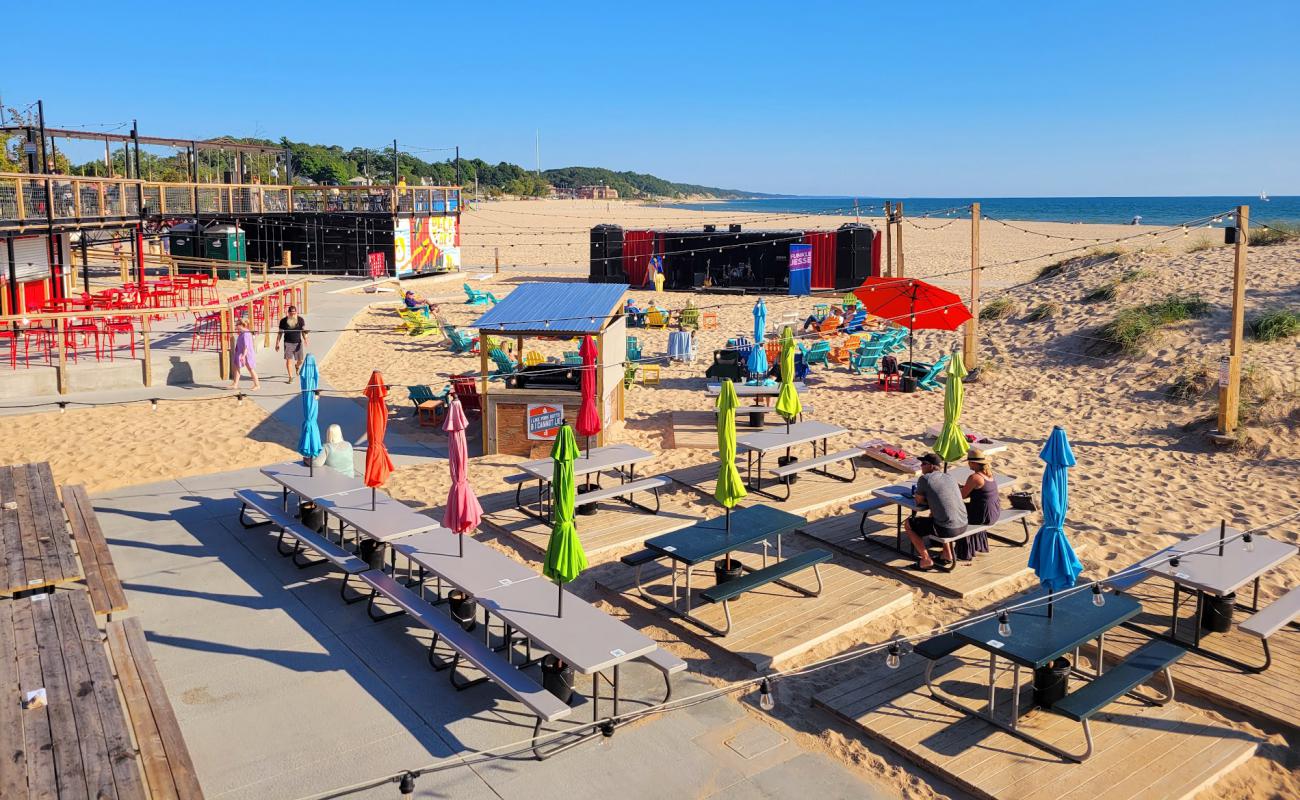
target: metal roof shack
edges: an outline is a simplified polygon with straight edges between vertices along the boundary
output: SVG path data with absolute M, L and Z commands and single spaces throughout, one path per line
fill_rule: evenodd
M 507 334 L 515 336 L 577 336 L 602 333 L 622 312 L 623 297 L 630 290 L 627 284 L 555 283 L 523 283 L 478 319 L 472 326 L 487 334 Z

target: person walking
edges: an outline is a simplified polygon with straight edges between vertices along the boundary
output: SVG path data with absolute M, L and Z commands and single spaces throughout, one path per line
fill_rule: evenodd
M 260 381 L 256 371 L 255 346 L 253 335 L 247 321 L 243 316 L 237 320 L 236 326 L 234 348 L 233 381 L 227 388 L 234 389 L 239 389 L 243 370 L 247 369 L 252 381 L 252 386 L 254 390 L 260 389 Z
M 305 318 L 298 315 L 296 305 L 288 305 L 286 316 L 280 318 L 275 344 L 276 351 L 280 351 L 282 342 L 288 378 L 291 383 L 299 372 L 305 357 L 308 333 L 305 327 Z

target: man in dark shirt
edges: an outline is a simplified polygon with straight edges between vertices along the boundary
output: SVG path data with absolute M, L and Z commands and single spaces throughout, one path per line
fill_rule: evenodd
M 968 523 L 965 503 L 962 498 L 960 487 L 954 477 L 941 471 L 942 462 L 936 454 L 928 453 L 920 458 L 922 475 L 918 478 L 914 495 L 918 508 L 929 508 L 930 517 L 914 516 L 905 521 L 905 530 L 919 559 L 917 570 L 926 571 L 934 568 L 936 562 L 930 557 L 926 544 L 927 537 L 950 538 L 964 533 Z M 943 543 L 943 556 L 949 564 L 953 557 L 952 543 Z
M 290 305 L 287 309 L 287 314 L 279 322 L 275 345 L 275 349 L 279 351 L 283 341 L 286 371 L 291 382 L 297 375 L 302 365 L 306 351 L 308 332 L 305 327 L 305 318 L 298 315 L 296 306 Z

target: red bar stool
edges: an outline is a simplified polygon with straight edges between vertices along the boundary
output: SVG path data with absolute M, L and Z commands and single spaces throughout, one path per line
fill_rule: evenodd
M 47 364 L 52 363 L 52 352 L 55 346 L 55 340 L 56 330 L 38 325 L 30 325 L 22 329 L 24 344 L 24 359 L 26 367 L 30 369 L 30 352 L 33 342 L 39 350 L 43 350 Z
M 108 353 L 110 362 L 115 360 L 115 338 L 117 333 L 123 333 L 127 335 L 130 348 L 131 358 L 134 359 L 136 354 L 135 341 L 135 329 L 134 318 L 129 316 L 103 318 L 102 322 L 103 326 L 102 333 L 104 340 L 104 348 Z
M 93 337 L 95 356 L 97 360 L 102 360 L 100 329 L 93 319 L 86 319 L 70 318 L 65 322 L 64 331 L 64 339 L 65 347 L 75 363 L 79 360 L 79 351 L 89 345 Z
M 8 341 L 11 366 L 11 370 L 16 370 L 17 352 L 17 335 L 15 331 L 12 327 L 5 325 L 0 331 L 0 342 Z
M 220 313 L 211 313 L 196 318 L 192 334 L 191 347 L 191 353 L 197 349 L 220 348 Z

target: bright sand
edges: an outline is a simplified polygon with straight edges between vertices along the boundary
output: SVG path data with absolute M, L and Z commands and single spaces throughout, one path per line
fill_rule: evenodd
M 1080 464 L 1072 472 L 1068 532 L 1090 576 L 1119 569 L 1173 541 L 1173 534 L 1205 531 L 1223 518 L 1238 526 L 1258 525 L 1296 511 L 1297 447 L 1291 342 L 1247 343 L 1246 358 L 1256 377 L 1282 394 L 1262 402 L 1249 448 L 1222 451 L 1206 443 L 1204 424 L 1185 430 L 1184 425 L 1213 415 L 1214 395 L 1187 404 L 1167 395 L 1174 377 L 1189 364 L 1212 363 L 1225 349 L 1232 251 L 1221 247 L 1185 254 L 1187 245 L 1203 237 L 1221 241 L 1220 231 L 1143 238 L 1129 247 L 1169 240 L 1162 251 L 1013 289 L 1020 313 L 983 325 L 982 352 L 991 368 L 967 388 L 964 421 L 969 428 L 1013 442 L 994 468 L 1036 489 L 1042 466 L 1036 452 L 1054 424 L 1066 425 Z M 13 418 L 0 451 L 8 462 L 49 459 L 59 480 L 88 482 L 92 491 L 168 477 L 231 469 L 290 458 L 294 432 L 269 428 L 254 403 L 213 402 L 165 405 L 155 414 L 148 405 Z M 746 221 L 746 215 L 673 211 L 620 203 L 556 201 L 487 204 L 464 215 L 465 269 L 472 285 L 502 295 L 528 275 L 581 281 L 586 274 L 587 228 L 602 221 L 641 227 Z M 395 331 L 392 308 L 381 305 L 361 314 L 322 365 L 325 378 L 334 386 L 357 387 L 377 368 L 395 388 L 393 430 L 418 438 L 442 435 L 415 425 L 400 387 L 420 382 L 440 389 L 450 373 L 477 371 L 478 357 L 454 356 L 434 337 L 410 339 Z M 695 296 L 700 307 L 719 306 L 720 329 L 701 332 L 696 364 L 666 366 L 660 387 L 634 387 L 627 395 L 627 420 L 614 437 L 660 453 L 645 475 L 710 461 L 709 450 L 672 449 L 670 410 L 709 410 L 702 388 L 710 352 L 732 335 L 752 333 L 752 298 Z M 942 393 L 877 393 L 866 378 L 839 367 L 816 370 L 805 400 L 815 407 L 811 418 L 832 421 L 852 431 L 838 445 L 881 436 L 919 454 L 919 433 L 942 420 Z M 783 684 L 777 715 L 805 746 L 823 749 L 909 797 L 934 796 L 930 780 L 883 748 L 808 706 L 811 695 L 862 672 L 852 663 Z M 1109 319 L 1119 307 L 1176 292 L 1197 292 L 1216 306 L 1212 317 L 1171 326 L 1144 357 L 1087 355 L 1092 327 Z M 1206 794 L 1212 798 L 1300 796 L 1284 737 L 1226 713 L 1208 712 L 1225 723 L 1268 739 L 1258 755 Z M 914 606 L 888 619 L 826 642 L 793 662 L 802 665 L 860 644 L 927 630 L 964 617 L 994 597 L 967 604 L 916 589 Z M 904 227 L 907 274 L 920 277 L 961 270 L 969 265 L 970 222 L 922 218 Z M 1248 300 L 1251 310 L 1296 304 L 1300 246 L 1252 249 Z M 754 674 L 664 627 L 655 614 L 610 603 L 582 578 L 577 591 L 643 628 L 718 681 Z M 982 265 L 999 264 L 1078 247 L 1083 243 L 1046 239 L 986 221 L 982 228 Z M 421 507 L 441 509 L 448 487 L 445 466 L 400 468 L 391 480 L 391 494 Z M 459 282 L 416 282 L 454 324 L 468 324 L 481 312 L 463 303 Z M 1111 238 L 1164 229 L 1025 222 L 1022 228 L 1069 237 Z M 989 268 L 983 275 L 985 303 L 1055 258 Z M 480 495 L 502 492 L 512 457 L 474 458 L 469 474 Z M 929 361 L 960 342 L 960 334 L 924 332 L 917 336 L 916 358 Z M 849 218 L 765 216 L 752 227 L 833 228 Z M 813 300 L 768 297 L 770 326 L 787 311 L 806 316 Z M 1266 596 L 1300 581 L 1300 558 L 1264 582 Z M 665 353 L 667 333 L 635 328 L 647 358 Z M 1115 301 L 1081 302 L 1088 289 L 1126 276 Z M 1046 301 L 1060 304 L 1059 315 L 1042 323 L 1023 320 L 1025 311 Z M 500 247 L 503 274 L 482 282 L 474 279 Z M 894 483 L 898 474 L 869 469 L 859 483 Z M 565 344 L 526 342 L 524 348 L 558 356 Z M 672 292 L 656 298 L 661 305 L 680 308 L 690 295 Z M 965 274 L 936 279 L 965 296 Z M 1269 534 L 1296 542 L 1293 523 Z M 177 436 L 203 419 L 204 436 Z M 813 517 L 846 513 L 843 505 L 814 513 Z M 631 295 L 644 305 L 650 293 L 635 289 Z M 75 419 L 76 441 L 66 437 Z

